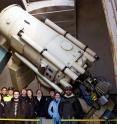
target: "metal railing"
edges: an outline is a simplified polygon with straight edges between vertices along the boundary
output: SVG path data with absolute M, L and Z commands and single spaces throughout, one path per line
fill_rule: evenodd
M 112 119 L 108 120 L 102 119 L 62 119 L 59 121 L 63 122 L 116 122 L 117 124 L 117 119 Z M 23 119 L 9 118 L 0 118 L 0 122 L 3 121 L 9 121 L 22 122 L 35 122 L 35 124 L 45 124 L 43 122 L 43 118 L 33 119 Z M 47 120 L 48 122 L 48 119 L 44 119 Z M 50 119 L 49 118 L 49 120 L 50 120 Z M 54 121 L 53 120 L 53 122 L 54 122 Z M 83 124 L 84 124 L 85 123 L 83 123 Z

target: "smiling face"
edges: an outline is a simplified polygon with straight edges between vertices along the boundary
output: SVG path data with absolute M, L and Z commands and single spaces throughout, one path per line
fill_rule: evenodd
M 73 93 L 72 90 L 72 89 L 73 88 L 69 87 L 65 89 L 65 93 L 68 97 L 69 96 Z
M 17 91 L 14 91 L 13 97 L 15 98 L 13 99 L 18 99 L 20 95 L 21 94 Z
M 27 91 L 25 90 L 27 89 L 22 89 L 21 91 L 21 95 L 24 96 L 26 96 Z
M 41 90 L 39 88 L 36 93 L 37 96 L 40 97 L 43 95 Z
M 52 98 L 54 97 L 55 93 L 54 91 L 50 91 L 49 93 Z
M 55 93 L 55 96 L 54 97 L 56 101 L 60 99 L 60 94 L 59 93 Z
M 2 87 L 1 93 L 4 95 L 8 94 L 7 93 L 7 88 L 5 86 L 3 89 Z
M 11 89 L 9 90 L 8 91 L 8 95 L 13 96 L 13 92 L 15 92 Z
M 33 95 L 33 94 L 32 90 L 27 90 L 27 95 L 28 97 L 32 97 Z

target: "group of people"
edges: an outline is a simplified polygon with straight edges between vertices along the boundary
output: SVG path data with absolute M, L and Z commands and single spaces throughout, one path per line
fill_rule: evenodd
M 71 87 L 66 87 L 64 92 L 64 96 L 59 96 L 61 95 L 57 92 L 55 92 L 54 99 L 52 99 L 48 106 L 48 113 L 50 117 L 54 119 L 55 123 L 56 124 L 61 124 L 60 118 L 61 120 L 61 118 L 64 119 L 79 119 L 83 118 L 85 114 L 79 101 L 78 97 L 74 95 Z M 70 122 L 71 123 L 67 122 L 64 122 L 64 124 L 73 124 Z M 75 124 L 77 123 L 72 123 Z
M 64 119 L 75 119 L 82 118 L 84 113 L 83 112 L 82 108 L 78 99 L 73 93 L 72 88 L 70 87 L 66 87 L 63 96 L 60 95 L 60 93 L 50 89 L 49 96 L 43 96 L 43 91 L 42 93 L 41 89 L 37 89 L 36 94 L 36 96 L 33 95 L 33 91 L 30 89 L 22 89 L 19 93 L 19 91 L 12 88 L 9 88 L 3 87 L 0 92 L 0 118 L 14 118 L 31 119 L 43 117 L 48 119 L 52 119 L 54 120 L 56 124 L 60 124 L 61 122 L 61 118 Z M 14 122 L 12 121 L 7 124 L 13 123 L 12 124 L 20 123 L 22 124 L 24 122 Z M 4 123 L 0 121 L 2 124 Z

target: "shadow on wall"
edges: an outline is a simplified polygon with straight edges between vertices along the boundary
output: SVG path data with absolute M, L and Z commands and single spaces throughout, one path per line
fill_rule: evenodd
M 77 15 L 78 19 L 76 20 L 78 20 L 77 25 L 78 23 L 77 31 L 78 29 L 78 39 L 84 43 L 84 44 L 90 46 L 88 47 L 95 51 L 100 58 L 96 63 L 92 66 L 91 71 L 95 75 L 100 77 L 100 76 L 104 78 L 111 83 L 112 83 L 113 87 L 115 87 L 114 67 L 112 58 L 111 47 L 111 43 L 110 41 L 107 27 L 104 13 L 102 5 L 101 0 L 80 0 L 77 5 L 78 5 Z

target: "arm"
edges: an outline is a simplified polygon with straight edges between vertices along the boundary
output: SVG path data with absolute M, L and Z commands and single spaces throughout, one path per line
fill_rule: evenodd
M 63 111 L 63 103 L 61 101 L 59 104 L 59 108 L 58 108 L 60 116 L 62 119 Z
M 48 108 L 48 112 L 51 117 L 53 116 L 52 107 L 53 109 L 53 101 L 50 102 L 52 103 L 50 103 Z
M 8 102 L 7 105 L 4 106 L 4 117 L 7 117 L 8 119 L 9 115 L 11 106 L 10 102 Z

